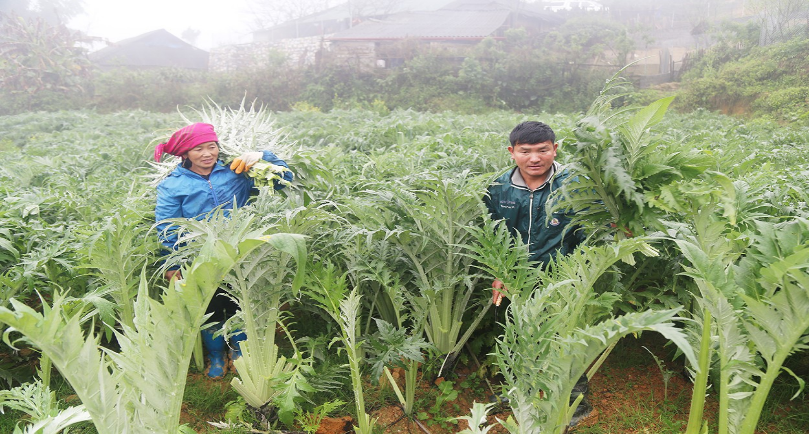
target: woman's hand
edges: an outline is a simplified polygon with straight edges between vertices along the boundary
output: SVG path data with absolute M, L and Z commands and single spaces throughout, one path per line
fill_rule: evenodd
M 247 171 L 256 163 L 263 158 L 263 153 L 258 151 L 254 152 L 247 152 L 233 160 L 229 168 L 234 171 L 237 175 Z

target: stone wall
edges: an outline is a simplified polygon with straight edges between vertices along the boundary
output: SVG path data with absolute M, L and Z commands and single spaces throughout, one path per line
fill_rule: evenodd
M 210 51 L 209 68 L 210 72 L 229 72 L 241 70 L 252 70 L 261 69 L 273 63 L 285 62 L 290 67 L 301 67 L 314 64 L 322 51 L 330 50 L 330 45 L 323 35 L 314 37 L 287 39 L 275 41 L 259 42 L 227 46 L 215 48 Z
M 438 41 L 411 39 L 403 39 L 394 41 L 333 41 L 331 45 L 330 56 L 331 61 L 339 65 L 345 66 L 363 72 L 369 72 L 377 68 L 392 68 L 402 65 L 406 59 L 411 59 L 420 54 L 428 52 L 445 59 L 460 59 L 459 61 L 468 56 L 478 41 Z
M 376 45 L 374 42 L 360 41 L 342 41 L 332 45 L 332 56 L 335 63 L 339 65 L 346 66 L 359 71 L 370 71 L 377 67 L 376 62 Z

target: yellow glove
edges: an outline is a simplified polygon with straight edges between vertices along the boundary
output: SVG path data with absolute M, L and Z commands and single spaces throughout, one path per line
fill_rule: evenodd
M 257 162 L 263 158 L 263 152 L 247 152 L 233 160 L 229 168 L 234 171 L 237 175 L 247 171 Z

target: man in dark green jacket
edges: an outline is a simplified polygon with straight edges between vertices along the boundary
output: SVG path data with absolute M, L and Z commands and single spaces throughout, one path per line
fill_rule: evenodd
M 519 123 L 510 133 L 508 150 L 517 166 L 505 173 L 489 186 L 487 195 L 484 201 L 493 220 L 503 220 L 514 236 L 519 236 L 529 250 L 529 259 L 544 268 L 557 255 L 566 255 L 575 249 L 584 239 L 582 232 L 573 228 L 569 228 L 570 216 L 560 212 L 548 215 L 546 206 L 553 191 L 558 190 L 570 175 L 555 159 L 558 146 L 554 132 L 547 124 L 534 121 Z M 592 408 L 585 396 L 574 414 L 571 425 L 575 424 L 590 413 Z M 496 280 L 493 284 L 493 302 L 498 306 L 502 299 L 503 283 Z M 574 389 L 571 402 L 580 394 L 586 393 L 588 387 L 586 377 L 581 378 Z
M 493 219 L 503 219 L 515 236 L 520 236 L 524 244 L 528 246 L 531 260 L 538 261 L 543 268 L 558 254 L 566 255 L 576 248 L 583 239 L 581 232 L 567 227 L 571 217 L 559 211 L 548 217 L 546 209 L 547 202 L 553 191 L 561 187 L 570 174 L 555 160 L 558 144 L 555 140 L 555 134 L 549 126 L 541 122 L 529 121 L 517 125 L 511 133 L 509 151 L 517 166 L 499 177 L 488 189 L 488 194 L 484 201 Z

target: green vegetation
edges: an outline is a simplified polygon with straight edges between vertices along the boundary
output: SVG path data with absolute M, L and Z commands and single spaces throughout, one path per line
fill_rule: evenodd
M 801 381 L 809 371 L 801 367 L 807 341 L 807 243 L 809 239 L 809 129 L 736 119 L 700 110 L 687 114 L 668 112 L 668 98 L 644 107 L 621 106 L 624 97 L 617 78 L 584 115 L 495 111 L 485 114 L 429 113 L 410 110 L 344 110 L 259 113 L 234 108 L 229 123 L 266 115 L 286 136 L 274 146 L 297 175 L 292 185 L 278 194 L 261 193 L 229 219 L 184 222 L 190 243 L 177 256 L 190 258 L 185 279 L 168 285 L 161 277 L 153 223 L 152 146 L 189 119 L 198 121 L 203 111 L 184 110 L 182 115 L 129 111 L 104 114 L 89 110 L 0 116 L 5 162 L 0 170 L 0 311 L 7 344 L 43 352 L 39 374 L 26 380 L 3 373 L 10 387 L 23 382 L 57 389 L 55 405 L 43 403 L 23 424 L 47 419 L 54 409 L 89 414 L 97 433 L 122 432 L 115 424 L 149 427 L 162 433 L 184 430 L 180 403 L 200 402 L 200 391 L 187 376 L 205 297 L 225 280 L 241 304 L 250 347 L 231 388 L 205 410 L 231 422 L 234 433 L 251 426 L 309 430 L 322 414 L 353 414 L 359 431 L 374 432 L 381 408 L 401 403 L 406 419 L 439 430 L 456 430 L 455 419 L 471 408 L 473 422 L 493 408 L 457 404 L 459 386 L 480 380 L 454 378 L 452 359 L 469 340 L 483 364 L 479 376 L 501 371 L 511 403 L 511 432 L 561 432 L 570 418 L 570 388 L 583 373 L 593 377 L 603 360 L 614 357 L 622 336 L 657 331 L 682 349 L 680 358 L 707 387 L 708 399 L 694 395 L 690 422 L 670 404 L 663 403 L 668 432 L 701 429 L 704 423 L 723 433 L 748 433 L 757 425 L 774 423 L 772 413 L 792 395 L 805 396 Z M 504 229 L 488 219 L 480 200 L 487 182 L 509 166 L 505 135 L 518 121 L 538 119 L 553 125 L 561 141 L 559 159 L 578 174 L 582 183 L 558 192 L 557 205 L 590 212 L 588 246 L 541 273 L 531 266 Z M 489 312 L 490 284 L 496 276 L 511 289 L 511 307 L 497 317 Z M 660 409 L 651 403 L 625 418 L 648 424 Z M 486 348 L 474 330 L 504 330 L 494 348 Z M 439 373 L 448 379 L 439 388 L 423 389 Z M 689 397 L 669 390 L 671 399 L 686 408 Z M 377 380 L 398 381 L 398 385 L 383 391 Z M 99 399 L 101 388 L 117 400 Z M 715 401 L 719 410 L 699 413 Z M 646 351 L 637 360 L 651 361 Z
M 809 116 L 809 85 L 809 75 L 807 67 L 809 60 L 809 39 L 802 37 L 784 43 L 761 47 L 755 46 L 745 50 L 733 50 L 720 46 L 708 51 L 684 77 L 678 106 L 685 110 L 691 110 L 700 107 L 748 117 L 766 117 L 782 122 L 805 122 Z

